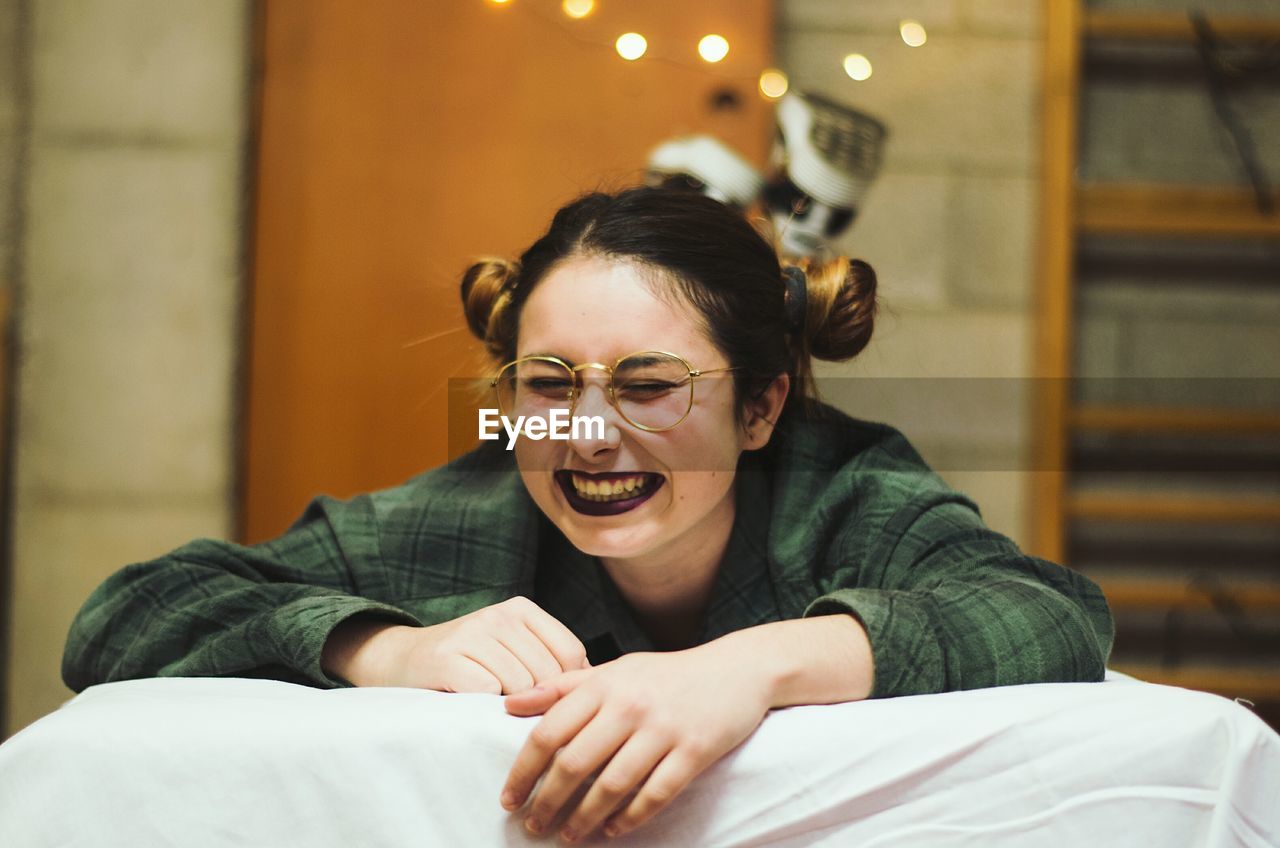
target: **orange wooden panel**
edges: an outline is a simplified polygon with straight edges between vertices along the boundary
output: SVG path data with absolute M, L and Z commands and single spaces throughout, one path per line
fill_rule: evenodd
M 474 256 L 512 255 L 537 236 L 560 204 L 585 189 L 621 187 L 639 180 L 649 149 L 677 133 L 712 132 L 761 165 L 771 137 L 772 109 L 756 92 L 756 78 L 771 56 L 772 0 L 648 0 L 644 3 L 602 3 L 591 17 L 575 23 L 562 15 L 555 0 L 517 0 L 502 7 L 480 0 L 351 2 L 347 0 L 268 0 L 262 18 L 250 346 L 244 416 L 243 537 L 255 541 L 281 532 L 316 492 L 347 495 L 395 483 L 447 459 L 447 379 L 483 372 L 479 348 L 464 332 L 456 288 L 461 271 Z M 651 54 L 634 64 L 621 61 L 610 45 L 625 30 L 646 34 Z M 727 37 L 732 52 L 718 67 L 702 64 L 695 54 L 697 39 L 712 31 Z M 738 97 L 738 108 L 713 109 L 714 93 L 728 89 Z

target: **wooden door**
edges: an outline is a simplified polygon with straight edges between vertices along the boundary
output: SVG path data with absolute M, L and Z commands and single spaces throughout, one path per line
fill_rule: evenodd
M 771 62 L 772 0 L 600 0 L 586 19 L 570 20 L 557 0 L 378 0 L 266 0 L 259 25 L 260 82 L 246 397 L 243 420 L 242 537 L 253 542 L 280 533 L 317 492 L 343 496 L 393 484 L 447 459 L 447 379 L 484 373 L 480 348 L 464 330 L 457 291 L 460 273 L 474 256 L 516 254 L 544 229 L 556 207 L 585 189 L 621 187 L 639 181 L 649 149 L 675 134 L 711 131 L 760 166 L 771 138 L 771 106 L 756 93 L 757 73 Z M 732 48 L 724 62 L 710 67 L 695 54 L 698 39 L 712 31 L 727 37 Z M 637 62 L 624 62 L 612 47 L 617 35 L 631 30 L 646 35 L 650 52 Z

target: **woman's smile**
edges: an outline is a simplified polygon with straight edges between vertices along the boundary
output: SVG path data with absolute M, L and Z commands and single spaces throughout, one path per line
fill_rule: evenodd
M 562 469 L 555 472 L 555 479 L 568 504 L 577 512 L 589 516 L 609 516 L 629 512 L 649 500 L 665 482 L 665 478 L 659 474 L 648 472 L 588 472 Z

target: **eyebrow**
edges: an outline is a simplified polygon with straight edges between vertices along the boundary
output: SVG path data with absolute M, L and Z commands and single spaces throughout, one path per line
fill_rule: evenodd
M 576 363 L 566 357 L 555 353 L 547 352 L 531 352 L 517 357 L 521 359 L 533 357 L 550 357 L 561 361 L 571 366 L 575 365 Z
M 533 357 L 550 357 L 561 361 L 572 367 L 578 364 L 566 357 L 555 353 L 545 352 L 535 352 L 522 355 L 521 359 Z M 629 355 L 640 360 L 634 367 L 642 367 L 656 361 L 656 357 L 651 356 L 641 358 L 633 354 Z M 646 351 L 636 352 L 639 353 L 645 353 Z

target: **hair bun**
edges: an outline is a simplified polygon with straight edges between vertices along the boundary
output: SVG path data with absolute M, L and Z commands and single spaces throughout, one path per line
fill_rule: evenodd
M 492 347 L 492 333 L 518 279 L 520 267 L 518 263 L 499 258 L 482 258 L 467 268 L 462 278 L 460 292 L 467 323 L 474 336 Z
M 807 312 L 804 334 L 808 349 L 817 358 L 830 361 L 843 361 L 853 358 L 865 348 L 871 339 L 877 307 L 876 291 L 877 281 L 874 269 L 864 261 L 842 257 L 824 261 L 810 260 L 802 264 L 807 276 Z

